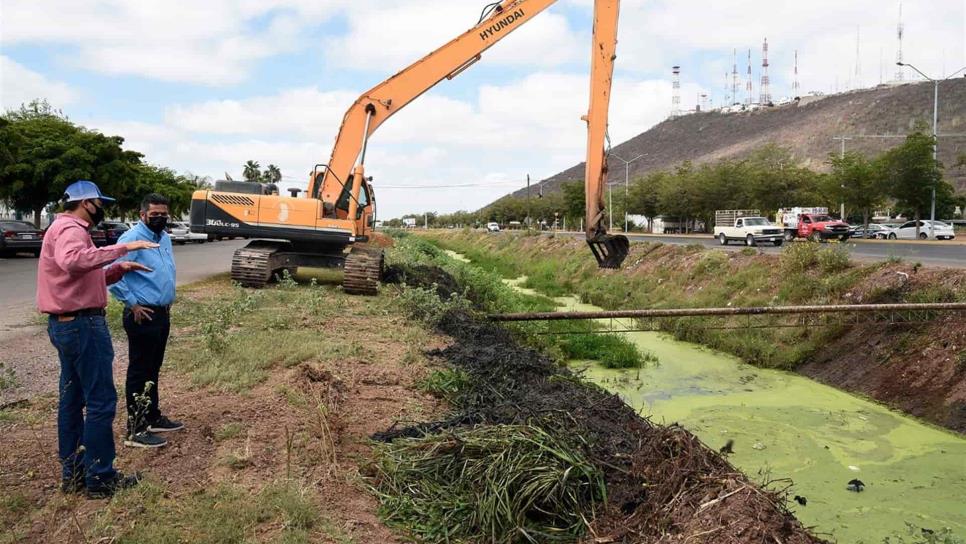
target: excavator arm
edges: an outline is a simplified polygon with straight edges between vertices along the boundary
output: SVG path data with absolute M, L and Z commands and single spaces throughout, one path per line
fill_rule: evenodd
M 345 191 L 349 191 L 347 217 L 355 217 L 358 207 L 360 190 L 366 181 L 364 168 L 366 148 L 369 137 L 389 118 L 442 80 L 454 78 L 480 59 L 484 52 L 558 0 L 503 0 L 487 6 L 479 23 L 468 31 L 366 92 L 355 101 L 344 116 L 329 162 L 322 172 L 314 172 L 310 184 L 310 196 L 323 200 L 323 209 L 333 210 Z M 585 119 L 588 124 L 588 151 L 586 176 L 587 240 L 602 267 L 618 267 L 627 253 L 627 238 L 608 236 L 604 227 L 603 187 L 606 180 L 606 161 L 604 143 L 615 53 L 619 0 L 595 0 L 595 12 L 590 107 Z

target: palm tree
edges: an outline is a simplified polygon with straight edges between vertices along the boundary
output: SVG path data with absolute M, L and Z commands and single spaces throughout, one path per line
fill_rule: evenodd
M 268 182 L 277 184 L 282 178 L 282 174 L 279 168 L 273 164 L 269 164 L 266 170 L 265 175 Z
M 243 176 L 246 181 L 253 182 L 258 182 L 261 177 L 260 166 L 258 162 L 250 160 L 245 163 L 243 172 Z

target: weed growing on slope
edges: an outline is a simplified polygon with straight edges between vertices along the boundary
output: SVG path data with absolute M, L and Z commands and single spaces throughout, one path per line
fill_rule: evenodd
M 601 472 L 574 448 L 539 428 L 525 425 L 497 425 L 464 429 L 413 439 L 403 439 L 377 446 L 376 479 L 374 489 L 382 504 L 381 511 L 387 521 L 410 529 L 421 541 L 432 543 L 454 542 L 479 539 L 486 542 L 546 541 L 573 541 L 585 532 L 587 520 L 594 519 L 595 511 L 605 498 L 605 489 Z

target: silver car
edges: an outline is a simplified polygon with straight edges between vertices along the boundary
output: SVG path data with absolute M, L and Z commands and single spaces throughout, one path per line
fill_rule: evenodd
M 208 241 L 207 235 L 203 233 L 192 233 L 188 224 L 184 222 L 174 222 L 170 224 L 170 229 L 169 234 L 173 243 L 178 244 L 185 244 L 190 242 L 203 243 Z

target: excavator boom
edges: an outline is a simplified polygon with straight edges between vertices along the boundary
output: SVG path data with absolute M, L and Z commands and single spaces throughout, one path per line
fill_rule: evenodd
M 478 25 L 361 95 L 345 114 L 329 161 L 323 173 L 314 176 L 310 183 L 309 195 L 328 203 L 336 202 L 348 186 L 352 195 L 349 205 L 348 215 L 353 217 L 361 183 L 365 182 L 363 165 L 368 138 L 391 116 L 443 80 L 454 78 L 480 59 L 483 52 L 543 11 L 558 0 L 505 0 L 488 5 Z M 617 268 L 627 255 L 628 244 L 626 237 L 608 235 L 604 226 L 605 209 L 603 195 L 607 174 L 606 168 L 605 139 L 616 49 L 619 0 L 595 0 L 589 110 L 584 118 L 588 125 L 588 136 L 585 184 L 586 198 L 586 236 L 600 267 Z
M 587 156 L 585 171 L 586 239 L 601 268 L 619 268 L 629 252 L 629 241 L 624 235 L 607 235 L 605 224 L 604 188 L 607 182 L 607 160 L 605 143 L 607 134 L 609 105 L 612 87 L 614 61 L 616 57 L 617 29 L 619 14 L 619 0 L 595 0 L 593 37 L 592 46 L 589 111 L 585 119 L 588 125 Z

